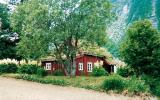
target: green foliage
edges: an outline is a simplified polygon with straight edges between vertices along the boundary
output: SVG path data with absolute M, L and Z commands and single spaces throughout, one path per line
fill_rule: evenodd
M 153 28 L 151 22 L 147 20 L 142 21 L 136 22 L 128 28 L 127 32 L 126 37 L 121 46 L 120 52 L 121 50 L 121 55 L 125 62 L 135 70 L 137 74 L 141 74 L 143 73 L 152 75 L 156 76 L 160 75 L 157 73 L 160 73 L 160 69 L 159 65 L 160 59 L 160 35 L 157 30 Z
M 27 2 L 25 2 L 21 5 L 19 5 L 16 11 L 16 12 L 13 13 L 11 18 L 12 26 L 14 31 L 20 34 L 21 41 L 18 43 L 17 50 L 18 50 L 17 52 L 18 54 L 23 56 L 26 59 L 34 59 L 39 60 L 40 57 L 45 55 L 46 53 L 47 55 L 48 43 L 47 45 L 49 39 L 47 38 L 50 36 L 46 36 L 49 32 L 49 22 L 51 22 L 48 17 L 48 9 L 47 5 L 41 3 L 40 0 L 30 0 Z
M 57 76 L 64 76 L 64 71 L 63 73 L 62 69 L 58 69 L 54 71 L 52 75 Z
M 68 85 L 68 82 L 66 80 L 60 79 L 45 79 L 35 75 L 22 75 L 18 76 L 15 78 L 22 79 L 30 81 L 37 82 L 45 84 L 50 84 L 57 85 L 64 86 Z
M 127 94 L 130 95 L 135 96 L 133 95 L 138 95 L 138 96 L 145 93 L 145 94 L 152 93 L 155 95 L 159 96 L 159 89 L 160 83 L 159 79 L 151 78 L 147 76 L 148 77 L 136 78 L 138 77 L 124 78 L 122 77 L 117 75 L 113 75 L 105 77 L 72 77 L 72 78 L 68 76 L 50 76 L 42 77 L 38 75 L 19 74 L 18 74 L 2 74 L 2 76 L 15 78 L 19 79 L 23 79 L 25 80 L 37 82 L 45 84 L 50 84 L 64 86 L 70 86 L 82 88 L 94 90 L 99 91 L 108 91 L 112 90 L 117 93 L 117 92 L 121 93 L 127 91 Z M 149 80 L 146 80 L 147 79 Z
M 18 70 L 19 73 L 24 74 L 36 74 L 37 72 L 37 70 L 39 66 L 35 65 L 31 65 L 25 64 L 26 65 L 21 65 Z
M 55 54 L 56 58 L 61 61 L 63 61 L 62 56 L 66 56 L 68 61 L 65 62 L 67 62 L 69 67 L 73 67 L 72 62 L 75 57 L 77 52 L 79 48 L 78 44 L 83 40 L 93 44 L 98 44 L 99 46 L 103 46 L 106 42 L 106 24 L 108 24 L 110 16 L 111 16 L 111 12 L 110 10 L 111 6 L 108 0 L 84 0 L 80 2 L 79 0 L 69 0 L 66 2 L 61 1 L 57 0 L 52 0 L 52 2 L 49 0 L 29 0 L 29 1 L 22 4 L 23 5 L 18 6 L 17 11 L 13 13 L 12 20 L 12 24 L 13 28 L 15 31 L 20 33 L 21 39 L 20 43 L 18 45 L 18 54 L 22 54 L 24 58 L 38 59 L 48 53 L 52 53 Z M 68 68 L 71 69 L 75 69 L 73 68 Z
M 8 66 L 8 72 L 11 73 L 16 73 L 18 69 L 17 65 L 12 63 L 9 63 Z
M 44 83 L 50 83 L 54 85 L 56 85 L 65 86 L 69 84 L 64 80 L 59 79 L 57 80 L 45 80 Z
M 102 66 L 96 67 L 98 66 L 94 66 L 92 74 L 94 76 L 98 76 L 96 77 L 108 75 L 108 73 Z
M 4 30 L 9 28 L 10 27 L 9 20 L 9 15 L 7 7 L 8 6 L 0 3 L 0 23 L 2 23 L 2 27 L 1 25 L 0 29 Z
M 37 71 L 37 73 L 36 74 L 40 76 L 46 76 L 47 75 L 47 71 L 42 68 L 38 68 Z
M 158 76 L 157 78 L 153 76 L 146 75 L 142 75 L 141 78 L 141 79 L 146 81 L 144 82 L 149 85 L 150 89 L 150 91 L 153 95 L 160 96 L 160 86 L 159 88 L 160 84 L 160 79 Z
M 121 76 L 126 77 L 133 76 L 135 73 L 133 69 L 129 67 L 125 66 L 127 67 L 122 67 L 117 69 L 117 74 Z
M 156 88 L 152 89 L 152 93 L 157 96 L 160 96 L 160 84 L 159 84 L 156 86 L 154 87 Z
M 120 57 L 119 48 L 119 44 L 121 43 L 117 43 L 113 42 L 113 40 L 108 38 L 107 40 L 108 40 L 105 46 L 110 53 L 113 54 L 114 57 Z
M 16 64 L 15 64 L 9 63 L 11 64 L 1 64 L 0 67 L 0 73 L 16 73 L 18 68 Z
M 144 93 L 148 93 L 150 89 L 149 85 L 146 85 L 145 81 L 137 78 L 135 77 L 130 77 L 132 78 L 126 81 L 128 81 L 127 84 L 127 89 L 129 93 L 135 94 Z
M 17 39 L 13 41 L 11 41 L 9 37 L 11 37 L 11 35 L 13 39 L 14 35 L 11 29 L 10 24 L 10 19 L 9 21 L 10 13 L 9 15 L 7 5 L 1 4 L 0 2 L 0 59 L 4 59 L 9 58 L 14 59 L 12 58 L 17 59 L 18 59 L 17 55 L 16 54 L 16 44 L 18 41 L 18 39 Z
M 119 92 L 124 90 L 125 86 L 125 82 L 123 78 L 119 76 L 109 76 L 104 82 L 102 88 L 103 86 L 103 89 L 107 91 L 112 90 Z
M 145 81 L 135 77 L 127 78 L 123 78 L 120 76 L 115 75 L 107 77 L 102 86 L 104 90 L 109 91 L 109 90 L 113 90 L 115 92 L 121 92 L 125 90 L 127 90 L 129 94 L 136 95 L 138 95 L 142 93 L 148 93 L 150 92 L 150 88 L 149 85 L 146 84 Z

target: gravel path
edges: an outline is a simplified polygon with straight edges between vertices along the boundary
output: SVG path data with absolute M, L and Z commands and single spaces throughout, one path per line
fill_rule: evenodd
M 93 91 L 82 89 L 70 87 L 63 87 L 51 85 L 42 84 L 20 80 L 8 78 L 0 77 L 0 100 L 141 100 L 141 98 L 135 97 L 134 98 L 122 96 L 120 95 L 108 95 L 105 93 L 101 93 Z

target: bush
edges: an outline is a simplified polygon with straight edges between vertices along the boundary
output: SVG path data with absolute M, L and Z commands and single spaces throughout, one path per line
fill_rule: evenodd
M 122 77 L 114 75 L 115 76 L 110 76 L 104 81 L 103 86 L 102 86 L 104 90 L 109 91 L 110 90 L 114 90 L 118 92 L 123 91 L 125 87 L 126 83 L 125 85 L 125 81 Z
M 16 64 L 11 63 L 9 64 L 1 64 L 0 67 L 0 73 L 13 73 L 17 72 L 18 67 L 17 66 Z
M 135 94 L 144 93 L 149 92 L 149 88 L 150 90 L 149 85 L 146 85 L 144 80 L 138 79 L 136 77 L 132 77 L 132 78 L 128 80 L 127 84 L 127 88 L 130 93 Z
M 123 77 L 133 76 L 134 74 L 134 70 L 129 67 L 122 67 L 124 68 L 120 67 L 122 68 L 118 68 L 117 73 L 118 74 Z
M 160 78 L 155 77 L 146 75 L 143 75 L 142 74 L 141 79 L 145 80 L 145 83 L 149 85 L 150 89 L 150 90 L 153 95 L 160 96 Z
M 47 71 L 42 68 L 38 68 L 37 71 L 37 75 L 42 76 L 46 76 L 47 75 Z
M 108 72 L 102 67 L 94 67 L 93 70 L 92 75 L 95 76 L 103 76 L 108 75 Z
M 154 86 L 156 87 L 152 89 L 152 93 L 155 95 L 160 97 L 160 84 L 156 86 Z
M 54 71 L 52 75 L 57 76 L 64 76 L 64 71 L 63 73 L 62 69 L 58 69 Z
M 36 74 L 37 72 L 37 70 L 39 66 L 35 65 L 21 65 L 18 70 L 19 73 L 28 74 Z
M 18 69 L 17 65 L 12 63 L 11 63 L 9 64 L 8 65 L 8 73 L 16 73 Z

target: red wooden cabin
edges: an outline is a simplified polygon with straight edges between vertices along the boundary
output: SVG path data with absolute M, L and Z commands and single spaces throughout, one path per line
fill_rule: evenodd
M 56 60 L 44 60 L 42 61 L 41 62 L 41 63 L 45 70 L 50 74 L 51 74 L 56 70 L 64 70 L 62 68 L 62 64 L 58 63 L 58 61 Z
M 105 56 L 99 56 L 91 54 L 82 54 L 84 55 L 77 56 L 76 59 L 76 76 L 86 75 L 87 77 L 91 72 L 92 74 L 93 67 L 96 66 L 95 63 L 100 62 L 98 63 L 103 62 L 102 67 L 106 69 L 105 70 L 109 72 L 113 72 L 113 66 L 110 64 L 105 60 Z
M 103 62 L 102 68 L 103 66 L 107 72 L 108 71 L 109 73 L 114 71 L 114 66 L 110 64 L 105 60 L 105 56 L 99 56 L 91 54 L 82 54 L 80 55 L 75 58 L 76 66 L 76 76 L 86 75 L 87 76 L 91 73 L 92 73 L 93 68 L 95 65 L 95 63 L 99 62 Z M 49 74 L 52 74 L 55 70 L 59 69 L 63 70 L 63 72 L 65 72 L 64 69 L 62 69 L 62 63 L 61 65 L 58 61 L 54 60 L 43 60 L 42 62 L 42 66 L 43 66 L 45 70 L 47 70 Z M 65 73 L 63 74 L 67 75 Z

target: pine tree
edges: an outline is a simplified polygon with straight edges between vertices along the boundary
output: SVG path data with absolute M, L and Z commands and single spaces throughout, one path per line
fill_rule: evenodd
M 12 31 L 10 25 L 9 15 L 7 6 L 3 4 L 0 4 L 0 59 L 10 58 L 13 59 L 13 58 L 18 59 L 16 53 L 16 44 L 18 41 L 18 39 L 17 34 L 16 34 L 13 32 Z

